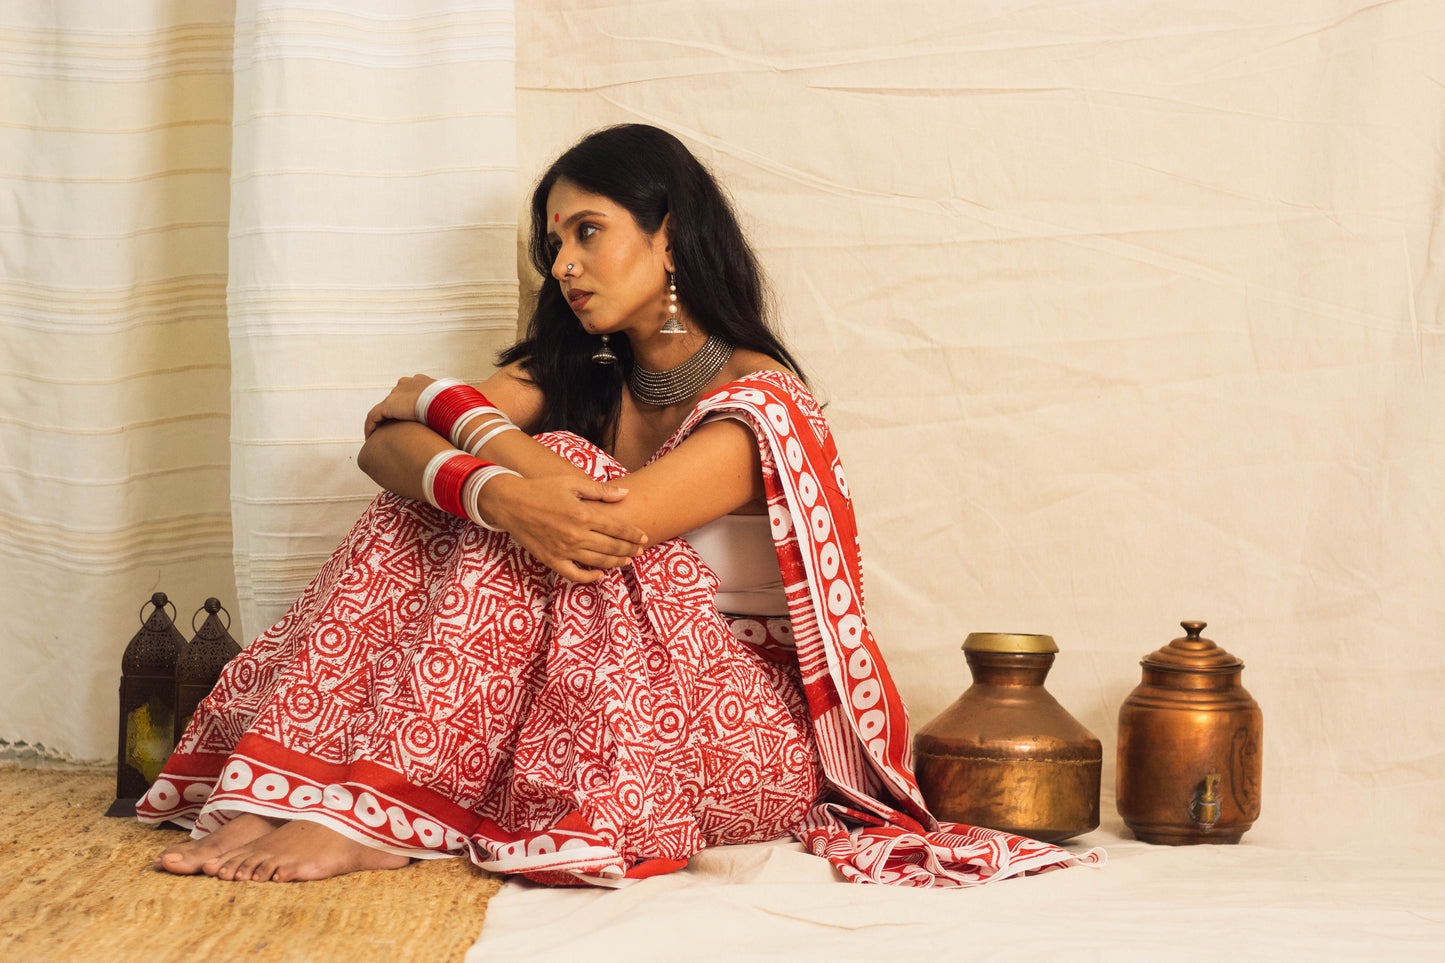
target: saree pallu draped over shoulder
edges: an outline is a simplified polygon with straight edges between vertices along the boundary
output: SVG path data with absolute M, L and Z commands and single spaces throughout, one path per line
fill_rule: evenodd
M 705 398 L 657 455 L 670 451 L 707 417 L 736 417 L 751 427 L 760 448 L 771 529 L 788 598 L 788 620 L 725 619 L 715 610 L 716 579 L 684 540 L 670 539 L 588 586 L 563 580 L 502 534 L 392 494 L 380 494 L 286 615 L 230 663 L 137 811 L 144 822 L 176 821 L 202 836 L 241 812 L 315 822 L 376 848 L 421 859 L 465 853 L 484 869 L 553 882 L 609 884 L 676 869 L 704 846 L 795 836 L 853 881 L 957 887 L 1074 864 L 1103 862 L 1098 849 L 1081 855 L 1009 834 L 933 821 L 913 780 L 907 713 L 866 625 L 856 529 L 847 484 L 823 416 L 804 386 L 790 375 L 767 371 L 738 380 Z M 554 433 L 538 439 L 601 480 L 626 474 L 610 456 L 571 434 Z

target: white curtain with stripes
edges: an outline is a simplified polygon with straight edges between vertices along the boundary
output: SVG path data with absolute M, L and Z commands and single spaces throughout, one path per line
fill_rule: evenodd
M 119 656 L 138 625 L 137 610 L 157 589 L 171 595 L 187 637 L 192 615 L 208 595 L 219 596 L 235 618 L 231 633 L 243 644 L 281 614 L 376 490 L 354 467 L 363 414 L 398 376 L 421 370 L 482 378 L 496 349 L 512 338 L 516 319 L 516 208 L 512 4 L 507 0 L 319 3 L 203 0 L 122 4 L 8 3 L 0 10 L 0 547 L 0 750 L 93 760 L 113 754 Z

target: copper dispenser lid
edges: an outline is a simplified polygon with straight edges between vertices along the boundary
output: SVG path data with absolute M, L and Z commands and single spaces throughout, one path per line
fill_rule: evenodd
M 1144 657 L 1140 664 L 1146 668 L 1178 672 L 1217 673 L 1233 672 L 1243 668 L 1243 661 L 1217 646 L 1212 640 L 1199 636 L 1207 624 L 1202 621 L 1182 621 L 1181 625 L 1186 631 L 1186 637 L 1174 639 L 1167 645 Z
M 1059 649 L 1053 638 L 1047 635 L 1008 633 L 975 632 L 968 635 L 962 647 L 965 652 L 1034 653 L 1057 653 Z

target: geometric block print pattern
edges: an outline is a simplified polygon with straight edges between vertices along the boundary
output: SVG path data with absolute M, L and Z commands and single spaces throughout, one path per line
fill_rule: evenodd
M 966 826 L 938 834 L 911 777 L 906 713 L 865 625 L 851 502 L 821 414 L 797 380 L 771 372 L 741 380 L 708 397 L 657 455 L 661 457 L 710 414 L 745 419 L 760 440 L 774 537 L 788 590 L 790 620 L 722 619 L 713 604 L 718 582 L 684 540 L 668 540 L 589 586 L 567 582 L 506 536 L 389 492 L 379 495 L 283 619 L 232 660 L 137 811 L 143 821 L 177 821 L 204 835 L 240 812 L 314 821 L 381 850 L 422 858 L 466 853 L 483 868 L 554 882 L 609 882 L 676 869 L 703 846 L 776 838 L 793 832 L 855 880 L 920 885 L 962 885 L 1073 862 L 1065 850 Z M 624 473 L 609 456 L 574 435 L 555 433 L 539 439 L 597 478 Z

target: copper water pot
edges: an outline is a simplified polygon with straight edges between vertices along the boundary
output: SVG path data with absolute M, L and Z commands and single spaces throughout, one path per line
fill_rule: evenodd
M 1119 717 L 1117 785 L 1117 809 L 1126 824 L 1142 841 L 1172 845 L 1237 843 L 1260 814 L 1262 712 L 1240 682 L 1243 662 L 1200 635 L 1206 622 L 1181 622 L 1187 634 L 1141 660 L 1142 680 L 1121 706 Z
M 954 704 L 918 732 L 915 741 L 916 776 L 929 810 L 941 820 L 997 829 L 1056 843 L 1098 827 L 1102 747 L 1100 741 L 1065 710 L 1042 686 L 1059 648 L 1050 636 L 973 632 L 962 645 L 974 682 Z

